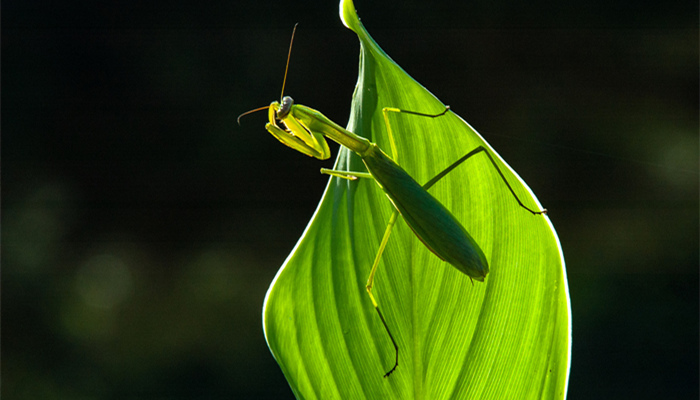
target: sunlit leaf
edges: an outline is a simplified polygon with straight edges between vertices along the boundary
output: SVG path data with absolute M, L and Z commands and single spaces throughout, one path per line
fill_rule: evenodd
M 340 399 L 560 399 L 566 396 L 570 358 L 570 308 L 563 257 L 556 234 L 547 216 L 534 216 L 520 207 L 485 156 L 479 154 L 460 166 L 430 189 L 476 239 L 489 261 L 490 271 L 484 283 L 475 282 L 428 251 L 400 218 L 394 229 L 375 280 L 375 294 L 400 347 L 399 367 L 389 378 L 382 377 L 393 364 L 394 350 L 366 293 L 365 284 L 387 222 L 394 209 L 379 187 L 370 179 L 351 181 L 332 178 L 308 227 L 271 284 L 264 307 L 264 326 L 267 342 L 297 398 Z M 360 23 L 351 0 L 341 1 L 341 20 L 358 35 L 361 43 L 360 70 L 347 129 L 372 140 L 391 155 L 381 109 L 388 106 L 428 113 L 440 113 L 445 105 L 410 77 L 379 48 Z M 396 137 L 399 163 L 419 182 L 425 182 L 472 149 L 487 144 L 465 121 L 451 113 L 435 119 L 405 115 L 392 116 L 391 124 Z M 532 192 L 510 167 L 491 150 L 504 174 L 520 198 L 532 208 L 542 208 Z M 361 160 L 345 148 L 339 152 L 336 169 L 364 171 Z

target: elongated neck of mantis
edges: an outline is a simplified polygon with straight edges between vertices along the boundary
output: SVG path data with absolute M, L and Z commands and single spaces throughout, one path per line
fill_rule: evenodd
M 357 135 L 345 129 L 328 118 L 320 112 L 308 107 L 300 105 L 295 105 L 292 111 L 293 115 L 304 123 L 305 126 L 312 131 L 320 133 L 326 137 L 346 147 L 362 156 L 367 152 L 370 147 L 371 142 L 365 138 Z
M 370 147 L 371 142 L 365 138 L 357 135 L 335 124 L 334 125 L 333 129 L 327 129 L 323 131 L 324 136 L 355 152 L 360 156 L 364 156 Z

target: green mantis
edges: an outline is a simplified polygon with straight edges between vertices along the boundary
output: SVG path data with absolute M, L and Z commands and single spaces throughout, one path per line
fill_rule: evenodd
M 361 158 L 368 171 L 356 172 L 321 169 L 322 173 L 349 180 L 364 178 L 374 180 L 384 192 L 395 208 L 390 218 L 374 259 L 366 285 L 366 291 L 395 349 L 395 360 L 393 366 L 384 376 L 389 376 L 397 369 L 399 357 L 399 348 L 379 307 L 379 303 L 372 292 L 376 272 L 393 229 L 400 215 L 422 243 L 438 257 L 473 279 L 483 282 L 489 271 L 488 261 L 481 248 L 457 219 L 435 198 L 428 191 L 432 186 L 458 166 L 475 155 L 482 153 L 487 157 L 520 206 L 534 215 L 543 214 L 546 210 L 533 210 L 523 204 L 512 188 L 487 149 L 481 145 L 469 152 L 424 184 L 420 184 L 398 164 L 398 155 L 390 122 L 390 115 L 412 115 L 425 118 L 440 118 L 451 112 L 448 105 L 441 113 L 431 114 L 386 107 L 382 110 L 391 148 L 391 158 L 374 143 L 343 128 L 316 110 L 293 102 L 292 98 L 283 94 L 287 75 L 285 71 L 281 100 L 273 102 L 268 106 L 258 108 L 242 114 L 239 118 L 249 113 L 268 109 L 267 131 L 284 144 L 305 155 L 323 160 L 328 159 L 331 154 L 325 138 L 330 139 L 351 150 Z M 288 67 L 291 50 L 291 43 L 287 61 Z

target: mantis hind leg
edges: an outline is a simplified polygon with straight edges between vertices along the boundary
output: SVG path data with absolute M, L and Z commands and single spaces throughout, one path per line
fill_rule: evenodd
M 430 180 L 422 186 L 426 191 L 437 182 L 462 163 L 473 156 L 481 152 L 483 152 L 488 158 L 491 163 L 498 173 L 501 178 L 520 206 L 534 215 L 546 214 L 547 210 L 545 209 L 538 211 L 533 210 L 523 204 L 509 183 L 489 152 L 484 146 L 479 146 L 456 161 Z

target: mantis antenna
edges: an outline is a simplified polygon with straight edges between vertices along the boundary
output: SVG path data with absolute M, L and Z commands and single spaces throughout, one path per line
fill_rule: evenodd
M 292 48 L 295 34 L 298 24 L 297 22 L 294 26 L 290 42 L 287 59 L 284 76 L 282 88 L 281 92 L 280 101 L 282 100 L 284 96 L 284 92 L 288 70 L 289 65 L 291 56 Z
M 290 62 L 292 47 L 296 30 L 298 24 L 297 22 L 294 26 L 290 42 L 286 64 L 280 99 L 281 102 L 284 96 L 284 92 L 288 70 Z M 254 113 L 260 111 L 268 109 L 270 106 L 268 105 L 244 112 L 237 117 L 237 122 L 240 126 L 240 120 L 243 116 Z

